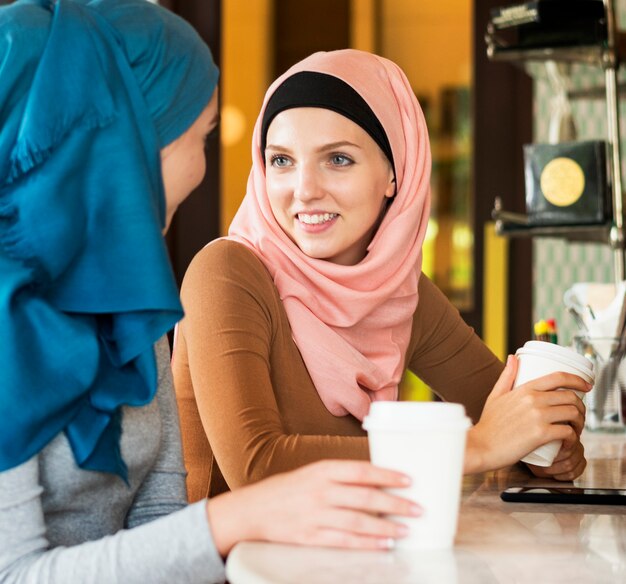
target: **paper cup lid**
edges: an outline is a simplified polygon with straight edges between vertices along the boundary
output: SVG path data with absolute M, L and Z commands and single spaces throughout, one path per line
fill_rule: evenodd
M 519 348 L 516 352 L 516 356 L 527 355 L 531 355 L 553 360 L 567 365 L 578 370 L 584 375 L 593 381 L 595 376 L 593 363 L 587 358 L 571 349 L 552 343 L 541 341 L 527 341 L 522 348 Z
M 452 429 L 468 429 L 471 425 L 471 421 L 465 414 L 465 408 L 462 404 L 435 402 L 377 401 L 371 404 L 369 413 L 364 419 L 363 428 L 367 430 L 382 430 L 402 432 L 425 428 Z
M 595 377 L 593 363 L 586 357 L 568 348 L 551 343 L 540 341 L 527 341 L 524 346 L 516 351 L 516 355 L 531 355 L 553 360 L 567 365 L 578 370 L 593 380 Z

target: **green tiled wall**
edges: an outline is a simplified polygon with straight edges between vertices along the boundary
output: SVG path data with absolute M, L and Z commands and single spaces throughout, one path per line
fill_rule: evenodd
M 564 291 L 576 282 L 614 282 L 613 253 L 606 244 L 570 243 L 560 239 L 538 238 L 533 241 L 533 317 L 535 321 L 541 318 L 556 318 L 559 329 L 559 344 L 568 344 L 576 330 L 575 324 L 564 308 L 562 300 Z M 606 108 L 603 98 L 572 101 L 572 109 L 579 140 L 606 138 Z M 548 134 L 551 90 L 541 65 L 532 65 L 531 71 L 535 80 L 534 127 L 534 142 L 547 142 Z M 575 89 L 597 85 L 604 85 L 604 74 L 600 69 L 581 65 L 573 65 L 571 87 Z M 620 123 L 622 170 L 622 182 L 626 184 L 626 94 L 620 101 Z M 618 23 L 622 29 L 626 29 L 626 0 L 617 0 Z M 620 81 L 626 80 L 626 72 L 621 70 L 619 76 Z

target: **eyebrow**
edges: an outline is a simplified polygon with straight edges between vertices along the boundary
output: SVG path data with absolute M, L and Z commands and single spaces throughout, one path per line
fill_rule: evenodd
M 322 146 L 317 149 L 318 152 L 322 152 L 334 150 L 347 146 L 356 147 L 354 148 L 362 149 L 362 147 L 357 144 L 353 143 L 349 141 L 338 141 L 332 143 L 326 144 Z M 266 150 L 283 151 L 290 152 L 289 148 L 283 146 L 271 144 L 266 144 Z

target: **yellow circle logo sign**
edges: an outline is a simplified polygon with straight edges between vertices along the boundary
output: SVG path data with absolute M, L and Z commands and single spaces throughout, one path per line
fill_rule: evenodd
M 585 184 L 585 177 L 581 166 L 571 158 L 561 157 L 554 159 L 547 164 L 541 173 L 540 182 L 541 189 L 546 199 L 554 205 L 562 207 L 571 205 L 577 201 L 581 196 L 584 190 Z

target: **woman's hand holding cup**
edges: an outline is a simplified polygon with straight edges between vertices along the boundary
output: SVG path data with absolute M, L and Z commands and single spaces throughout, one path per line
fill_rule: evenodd
M 542 469 L 540 476 L 549 476 L 563 480 L 570 480 L 574 471 L 581 473 L 584 469 L 584 452 L 579 438 L 584 426 L 585 406 L 575 392 L 587 392 L 593 386 L 578 375 L 559 371 L 536 378 L 516 386 L 513 390 L 518 373 L 518 359 L 510 355 L 504 370 L 486 402 L 479 422 L 469 431 L 465 465 L 465 473 L 477 472 L 503 467 L 517 462 L 539 447 L 554 441 L 562 441 L 562 447 L 552 465 Z M 539 467 L 530 466 L 533 472 Z
M 411 501 L 384 491 L 383 489 L 401 489 L 410 486 L 410 479 L 402 473 L 377 467 L 368 462 L 328 460 L 310 464 L 289 473 L 279 474 L 259 482 L 216 497 L 207 503 L 207 512 L 217 549 L 224 557 L 238 541 L 253 540 L 359 549 L 389 549 L 395 540 L 406 535 L 407 529 L 403 524 L 385 517 L 389 515 L 415 517 L 422 513 L 422 509 Z

